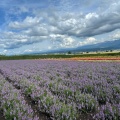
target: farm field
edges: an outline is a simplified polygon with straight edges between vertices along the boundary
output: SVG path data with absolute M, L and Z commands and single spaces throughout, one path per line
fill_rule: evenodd
M 67 60 L 72 61 L 105 61 L 110 62 L 112 61 L 115 62 L 113 61 L 120 62 L 120 57 L 116 56 L 115 57 L 109 56 L 110 57 L 106 56 L 103 57 L 99 56 L 95 57 L 97 56 L 92 57 L 94 56 L 90 57 L 78 57 L 64 58 L 55 58 L 57 59 L 53 58 L 48 59 L 51 60 L 63 60 L 61 61 L 65 60 L 69 61 Z M 47 58 L 46 60 L 48 60 Z
M 96 61 L 83 61 L 79 61 L 75 59 L 67 60 L 12 60 L 0 61 L 0 120 L 120 120 L 120 62 L 110 61 L 111 62 L 101 61 L 102 62 Z

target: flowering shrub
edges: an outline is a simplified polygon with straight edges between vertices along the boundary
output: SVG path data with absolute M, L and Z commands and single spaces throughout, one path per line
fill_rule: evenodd
M 97 113 L 94 117 L 94 119 L 99 120 L 119 120 L 120 118 L 120 104 L 112 105 L 108 103 L 106 105 L 102 106 L 101 111 L 100 109 L 99 113 Z
M 55 109 L 55 113 L 56 111 L 54 118 L 56 120 L 56 119 L 59 120 L 75 120 L 76 119 L 78 115 L 76 109 L 74 105 L 67 105 L 63 103 L 62 104 L 58 104 L 58 105 Z
M 97 102 L 94 97 L 89 94 L 79 94 L 75 96 L 76 102 L 79 110 L 86 113 L 88 112 L 95 111 L 97 107 Z

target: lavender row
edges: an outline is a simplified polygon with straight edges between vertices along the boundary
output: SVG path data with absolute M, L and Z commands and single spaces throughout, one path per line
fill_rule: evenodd
M 95 63 L 88 63 L 82 62 L 82 64 L 77 63 L 73 62 L 67 62 L 69 63 L 63 62 L 54 62 L 54 63 L 50 61 L 39 61 L 41 62 L 40 65 L 38 61 L 31 61 L 35 64 L 26 63 L 29 65 L 25 68 L 25 72 L 24 69 L 24 64 L 21 64 L 24 72 L 23 73 L 18 69 L 15 70 L 15 66 L 14 69 L 15 71 L 23 76 L 27 77 L 30 79 L 36 79 L 40 81 L 38 83 L 41 85 L 46 86 L 46 84 L 52 86 L 52 90 L 56 91 L 57 93 L 57 89 L 59 91 L 60 89 L 53 86 L 58 86 L 57 85 L 58 81 L 63 82 L 61 83 L 60 83 L 64 90 L 68 85 L 69 89 L 73 89 L 72 90 L 74 94 L 74 91 L 80 91 L 85 94 L 91 94 L 96 97 L 100 104 L 104 104 L 107 102 L 114 102 L 118 103 L 119 102 L 118 100 L 119 96 L 117 92 L 119 90 L 120 84 L 119 86 L 120 83 L 119 78 L 120 80 L 119 69 L 120 71 L 119 63 Z M 63 94 L 63 92 L 60 93 Z M 27 72 L 28 74 L 25 73 Z M 72 73 L 71 71 L 72 69 Z M 63 84 L 64 82 L 64 86 Z
M 65 120 L 73 119 L 77 118 L 77 115 L 76 104 L 72 103 L 68 104 L 66 104 L 62 102 L 55 96 L 53 96 L 51 92 L 44 87 L 42 87 L 42 88 L 37 85 L 38 84 L 34 82 L 27 79 L 23 77 L 22 78 L 16 75 L 17 74 L 11 75 L 8 69 L 7 68 L 6 71 L 2 71 L 4 76 L 9 80 L 16 86 L 20 88 L 22 92 L 28 96 L 30 96 L 31 99 L 37 104 L 38 108 L 39 111 L 42 112 L 46 113 L 50 115 L 52 119 L 56 119 L 61 120 L 65 118 L 67 119 Z M 2 69 L 4 70 L 6 69 L 4 69 Z
M 44 87 L 46 87 L 41 90 L 43 90 L 47 88 L 49 88 L 50 91 L 56 95 L 57 95 L 57 97 L 65 103 L 68 104 L 68 103 L 72 103 L 76 104 L 77 109 L 83 112 L 88 112 L 96 110 L 97 106 L 97 102 L 95 98 L 89 94 L 82 94 L 78 91 L 73 90 L 62 84 L 62 82 L 53 80 L 49 81 L 51 80 L 46 81 L 48 80 L 43 80 L 37 77 L 37 78 L 35 76 L 34 80 L 32 77 L 32 79 L 28 80 L 26 78 L 23 79 L 19 81 L 21 82 L 19 83 L 21 87 L 24 87 L 24 85 L 26 89 L 24 89 L 24 93 L 31 95 L 32 92 L 35 91 L 35 87 L 34 87 L 35 85 L 34 84 L 36 83 L 36 89 L 38 84 L 39 86 Z M 26 77 L 24 76 L 26 75 L 19 73 L 21 74 L 17 77 L 18 79 L 20 75 Z M 10 75 L 7 76 L 10 77 L 11 74 L 10 74 L 8 72 L 6 73 Z M 15 78 L 11 77 L 13 78 L 9 78 L 13 80 Z M 35 77 L 38 80 L 35 81 Z M 55 100 L 54 103 L 56 103 Z M 25 80 L 25 79 L 26 79 L 26 83 Z M 7 70 L 8 70 L 7 68 L 6 72 Z M 9 72 L 11 73 L 11 71 Z M 29 77 L 31 78 L 31 76 Z M 89 102 L 88 100 L 89 98 Z M 17 83 L 17 80 L 16 81 Z M 18 83 L 17 84 L 18 86 Z
M 0 98 L 1 104 L 0 108 L 2 109 L 6 120 L 13 120 L 11 119 L 18 120 L 18 119 L 25 120 L 39 120 L 39 117 L 34 115 L 34 111 L 33 110 L 26 102 L 23 96 L 22 96 L 20 91 L 16 89 L 8 82 L 0 75 Z

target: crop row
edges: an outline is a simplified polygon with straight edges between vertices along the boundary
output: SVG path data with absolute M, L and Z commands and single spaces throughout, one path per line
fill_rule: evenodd
M 64 104 L 66 103 L 62 102 L 48 90 L 44 87 L 41 88 L 41 87 L 36 84 L 36 83 L 25 78 L 20 79 L 20 77 L 19 76 L 14 74 L 14 76 L 11 75 L 11 71 L 9 74 L 8 70 L 7 72 L 8 68 L 5 73 L 5 70 L 3 74 L 5 78 L 17 87 L 20 88 L 23 93 L 31 98 L 34 103 L 37 104 L 38 108 L 39 111 L 42 112 L 46 113 L 50 115 L 52 119 L 57 119 L 57 120 L 61 119 L 59 120 L 66 118 L 66 120 L 70 120 L 70 119 L 72 120 L 74 117 L 74 120 L 77 116 L 76 105 L 73 104 L 75 103 L 68 104 Z
M 35 120 L 39 120 L 39 118 L 37 115 L 36 117 L 33 110 L 26 102 L 26 101 L 22 95 L 20 91 L 15 88 L 8 82 L 4 79 L 2 75 L 0 75 L 0 99 L 1 105 L 0 107 L 3 112 L 4 115 L 6 120 L 14 120 L 12 119 L 16 120 L 18 119 L 25 120 L 30 119 Z
M 2 64 L 0 64 L 1 72 L 4 76 L 8 80 L 22 91 L 25 95 L 30 97 L 38 106 L 38 110 L 46 113 L 50 115 L 52 119 L 63 120 L 70 120 L 79 119 L 83 115 L 90 113 L 92 118 L 97 120 L 102 119 L 102 120 L 109 119 L 119 120 L 120 114 L 120 63 L 110 62 L 109 63 L 103 62 L 85 62 L 59 61 L 37 60 L 27 60 L 23 61 L 1 61 Z

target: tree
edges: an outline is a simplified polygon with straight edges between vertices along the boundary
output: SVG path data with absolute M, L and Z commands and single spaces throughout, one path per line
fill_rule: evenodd
M 68 51 L 68 54 L 71 54 L 71 51 Z

